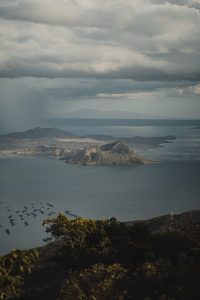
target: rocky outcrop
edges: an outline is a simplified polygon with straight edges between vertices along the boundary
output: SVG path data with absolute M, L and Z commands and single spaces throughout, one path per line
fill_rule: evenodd
M 97 145 L 87 147 L 82 150 L 77 151 L 72 153 L 66 158 L 66 162 L 81 165 L 107 166 L 133 165 L 138 164 L 150 163 L 151 161 L 144 158 L 140 156 L 128 147 L 119 141 L 113 143 L 107 144 L 100 146 L 95 146 Z

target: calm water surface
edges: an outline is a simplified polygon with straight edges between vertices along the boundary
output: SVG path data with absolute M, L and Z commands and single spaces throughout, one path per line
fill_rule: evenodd
M 161 161 L 178 160 L 200 160 L 200 129 L 193 129 L 193 126 L 184 125 L 180 126 L 138 126 L 128 126 L 130 125 L 122 126 L 118 125 L 112 126 L 99 126 L 99 124 L 95 125 L 95 120 L 93 120 L 93 126 L 85 126 L 79 125 L 78 120 L 76 126 L 70 124 L 69 120 L 64 120 L 66 123 L 66 125 L 63 124 L 59 127 L 74 134 L 78 135 L 97 134 L 101 134 L 110 135 L 119 139 L 122 137 L 133 137 L 137 136 L 148 137 L 159 137 L 173 135 L 177 138 L 173 142 L 169 144 L 164 143 L 161 147 L 152 149 L 136 149 L 140 153 L 149 158 L 155 159 Z
M 0 157 L 0 164 L 0 234 L 0 253 L 5 253 L 13 248 L 25 248 L 43 244 L 42 240 L 46 235 L 42 223 L 43 219 L 60 211 L 70 211 L 74 214 L 85 217 L 96 218 L 106 218 L 115 216 L 120 220 L 128 220 L 148 218 L 172 212 L 177 213 L 188 210 L 200 208 L 199 196 L 200 192 L 199 178 L 200 170 L 200 161 L 171 161 L 154 164 L 131 167 L 93 167 L 68 165 L 61 161 L 48 158 L 14 157 Z

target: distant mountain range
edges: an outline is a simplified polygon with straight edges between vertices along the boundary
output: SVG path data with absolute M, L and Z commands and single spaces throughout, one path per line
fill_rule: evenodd
M 160 119 L 164 118 L 156 115 L 137 113 L 133 112 L 121 111 L 102 111 L 91 109 L 81 109 L 79 110 L 71 111 L 71 112 L 63 114 L 52 115 L 51 117 L 54 118 L 84 118 L 107 119 Z
M 54 127 L 49 128 L 45 128 L 38 127 L 22 132 L 12 132 L 5 135 L 0 135 L 0 139 L 31 139 L 50 138 L 66 138 L 72 136 L 70 133 Z

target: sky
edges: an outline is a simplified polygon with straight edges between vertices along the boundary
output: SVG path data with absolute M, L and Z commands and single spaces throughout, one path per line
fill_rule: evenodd
M 123 111 L 145 113 L 166 117 L 185 118 L 199 118 L 200 114 L 200 0 L 94 0 L 0 0 L 0 131 L 25 129 L 43 124 L 45 119 L 54 116 L 60 116 L 71 111 L 83 109 L 94 109 L 104 111 Z

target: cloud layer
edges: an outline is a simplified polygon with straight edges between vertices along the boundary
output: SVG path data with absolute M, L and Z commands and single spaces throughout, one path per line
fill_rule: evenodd
M 126 110 L 157 115 L 181 117 L 199 117 L 200 105 L 200 0 L 51 0 L 0 0 L 0 131 L 26 129 L 34 126 L 43 125 L 43 121 L 50 116 L 64 113 L 72 110 L 90 108 L 102 110 Z
M 141 81 L 170 81 L 177 80 L 198 81 L 200 77 L 200 15 L 199 11 L 200 1 L 190 0 L 165 1 L 159 0 L 104 0 L 100 1 L 94 0 L 13 0 L 5 1 L 1 0 L 0 5 L 0 42 L 1 46 L 0 59 L 0 77 L 21 77 L 25 76 L 53 78 L 67 77 L 68 78 L 81 77 L 107 79 L 105 78 L 130 79 Z

